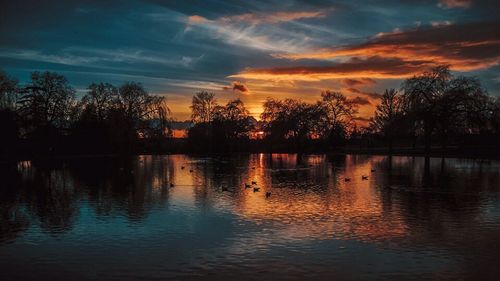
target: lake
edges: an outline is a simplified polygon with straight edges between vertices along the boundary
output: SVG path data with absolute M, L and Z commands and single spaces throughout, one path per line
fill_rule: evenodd
M 389 156 L 336 155 L 257 154 L 205 157 L 184 155 L 138 156 L 131 159 L 105 158 L 82 158 L 53 161 L 22 161 L 14 165 L 1 165 L 0 212 L 0 280 L 335 280 L 495 280 L 500 274 L 500 161 Z

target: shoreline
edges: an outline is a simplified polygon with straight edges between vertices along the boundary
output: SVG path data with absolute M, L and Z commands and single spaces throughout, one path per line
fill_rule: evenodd
M 500 160 L 500 150 L 496 149 L 460 149 L 456 148 L 448 149 L 433 149 L 427 154 L 422 147 L 414 149 L 408 148 L 394 148 L 390 151 L 386 148 L 381 147 L 377 148 L 364 148 L 342 147 L 337 150 L 325 150 L 303 151 L 290 150 L 288 151 L 269 151 L 265 150 L 249 151 L 236 151 L 214 152 L 184 151 L 147 152 L 139 153 L 116 153 L 94 154 L 90 153 L 80 154 L 59 154 L 48 156 L 30 156 L 26 155 L 18 157 L 4 158 L 0 158 L 0 164 L 6 164 L 14 162 L 38 160 L 42 161 L 51 160 L 77 159 L 100 158 L 123 158 L 144 155 L 177 155 L 181 154 L 192 155 L 223 155 L 246 154 L 256 154 L 260 153 L 269 154 L 306 154 L 347 155 L 396 156 L 420 157 L 439 158 L 479 159 L 488 160 Z

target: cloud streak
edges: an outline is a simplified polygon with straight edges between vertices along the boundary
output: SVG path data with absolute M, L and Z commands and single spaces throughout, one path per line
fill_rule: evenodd
M 335 63 L 329 66 L 308 66 L 282 67 L 251 69 L 247 69 L 237 74 L 229 76 L 229 78 L 236 78 L 260 80 L 264 80 L 317 81 L 329 79 L 356 79 L 360 78 L 379 79 L 398 79 L 405 78 L 435 65 L 433 61 L 416 61 L 408 62 L 399 58 L 386 58 L 374 56 L 365 59 L 353 58 L 341 63 Z
M 342 80 L 342 84 L 350 87 L 364 85 L 371 85 L 376 84 L 376 81 L 370 78 L 351 79 L 347 78 Z
M 406 31 L 399 31 L 391 33 L 378 35 L 366 43 L 340 48 L 325 49 L 312 53 L 287 55 L 287 54 L 277 56 L 294 60 L 303 59 L 329 59 L 343 57 L 369 57 L 378 56 L 388 58 L 397 58 L 410 62 L 433 62 L 437 64 L 449 64 L 454 70 L 463 71 L 468 71 L 488 68 L 500 63 L 500 40 L 498 36 L 500 32 L 500 23 L 496 22 L 478 23 L 455 25 L 439 25 L 429 28 Z
M 322 49 L 311 53 L 281 54 L 276 56 L 294 61 L 308 59 L 328 61 L 330 65 L 324 66 L 303 66 L 247 69 L 230 77 L 234 78 L 318 81 L 328 79 L 358 79 L 362 77 L 374 79 L 398 79 L 408 77 L 440 64 L 450 65 L 452 70 L 461 71 L 472 71 L 490 68 L 500 63 L 500 40 L 498 36 L 500 32 L 500 23 L 495 22 L 455 25 L 441 25 L 419 29 L 380 34 L 365 43 L 337 48 Z M 353 83 L 357 83 L 349 80 L 344 80 Z
M 472 4 L 472 0 L 439 0 L 438 6 L 440 7 L 447 8 L 469 8 Z
M 99 67 L 109 63 L 150 63 L 167 65 L 179 67 L 188 67 L 203 58 L 203 55 L 196 58 L 184 56 L 177 59 L 173 58 L 166 58 L 158 54 L 147 53 L 141 50 L 125 49 L 127 50 L 114 50 L 87 48 L 78 48 L 72 47 L 64 49 L 53 54 L 44 52 L 38 50 L 22 49 L 10 50 L 12 49 L 0 49 L 0 57 L 15 58 L 13 59 L 44 62 L 76 66 L 82 66 Z
M 217 21 L 229 23 L 240 22 L 245 22 L 256 25 L 257 24 L 276 24 L 284 22 L 288 22 L 297 20 L 317 18 L 324 18 L 327 13 L 326 9 L 325 11 L 306 11 L 286 12 L 264 13 L 247 13 L 238 15 L 221 17 Z
M 350 93 L 359 94 L 361 94 L 371 98 L 372 99 L 380 99 L 381 97 L 381 95 L 377 93 L 373 92 L 369 92 L 358 90 L 360 89 L 352 88 L 347 88 L 344 90 Z
M 191 15 L 187 17 L 185 32 L 198 31 L 202 31 L 201 35 L 217 39 L 229 44 L 266 51 L 294 53 L 303 51 L 308 48 L 309 37 L 304 34 L 293 32 L 279 26 L 278 24 L 294 22 L 299 20 L 324 18 L 332 9 L 326 9 L 323 11 L 304 11 L 284 12 L 262 13 L 248 13 L 222 16 L 215 19 L 211 19 L 198 15 Z

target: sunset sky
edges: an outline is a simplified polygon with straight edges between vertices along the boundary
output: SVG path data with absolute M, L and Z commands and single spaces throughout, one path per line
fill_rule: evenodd
M 360 105 L 360 115 L 367 118 L 372 114 L 380 93 L 387 87 L 399 88 L 403 79 L 439 64 L 449 64 L 455 73 L 479 77 L 490 94 L 500 96 L 500 5 L 492 0 L 481 0 L 335 1 L 276 0 L 272 1 L 215 0 L 185 1 L 154 0 L 138 1 L 68 0 L 64 1 L 46 0 L 1 0 L 0 19 L 0 68 L 24 82 L 28 80 L 30 72 L 37 70 L 55 71 L 65 75 L 81 96 L 91 82 L 109 82 L 118 85 L 125 81 L 139 81 L 152 93 L 166 96 L 175 118 L 182 120 L 189 118 L 189 105 L 193 94 L 200 90 L 214 91 L 221 103 L 240 96 L 254 116 L 260 115 L 262 102 L 268 97 L 281 98 L 296 98 L 311 102 L 318 100 L 322 89 L 340 90 Z

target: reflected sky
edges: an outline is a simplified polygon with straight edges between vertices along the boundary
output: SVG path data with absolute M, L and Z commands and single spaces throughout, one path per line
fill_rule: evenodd
M 302 280 L 304 276 L 316 280 L 329 280 L 334 277 L 341 280 L 384 280 L 395 277 L 399 280 L 446 279 L 492 279 L 498 274 L 500 215 L 500 161 L 492 161 L 410 157 L 274 154 L 244 154 L 229 156 L 199 157 L 183 155 L 157 156 L 140 156 L 129 159 L 105 158 L 85 158 L 46 162 L 23 161 L 13 166 L 3 166 L 0 172 L 4 183 L 0 193 L 0 268 L 5 280 L 71 279 L 118 280 L 175 278 L 181 280 L 235 278 L 247 280 Z

